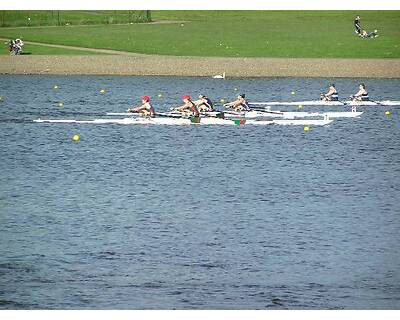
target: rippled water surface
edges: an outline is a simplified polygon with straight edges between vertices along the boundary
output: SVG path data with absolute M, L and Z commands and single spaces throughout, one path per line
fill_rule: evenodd
M 400 222 L 399 185 L 400 171 L 399 108 L 365 107 L 362 118 L 336 120 L 328 127 L 314 127 L 309 133 L 297 126 L 152 126 L 41 124 L 30 122 L 37 118 L 99 118 L 107 112 L 122 112 L 144 93 L 151 96 L 158 111 L 179 104 L 180 95 L 205 93 L 216 100 L 231 98 L 244 91 L 251 100 L 310 100 L 318 95 L 330 79 L 252 79 L 216 80 L 199 78 L 141 77 L 0 76 L 0 131 L 0 309 L 11 309 L 341 309 L 400 309 Z M 368 80 L 371 96 L 377 99 L 399 100 L 399 80 Z M 343 96 L 356 92 L 357 79 L 340 79 L 335 82 Z M 72 142 L 71 137 L 78 132 L 81 136 L 81 142 Z M 329 110 L 341 110 L 345 107 L 330 107 Z M 322 108 L 304 107 L 306 111 Z

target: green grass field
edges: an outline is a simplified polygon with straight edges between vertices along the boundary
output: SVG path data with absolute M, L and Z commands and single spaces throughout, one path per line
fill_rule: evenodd
M 25 40 L 47 43 L 119 50 L 150 54 L 198 56 L 245 57 L 288 57 L 311 58 L 400 58 L 400 11 L 366 11 L 362 12 L 340 11 L 152 11 L 152 20 L 170 20 L 187 21 L 182 24 L 164 24 L 103 25 L 29 28 L 0 28 L 0 37 L 14 38 L 19 37 Z M 361 39 L 354 33 L 353 19 L 356 14 L 361 14 L 363 27 L 368 31 L 379 29 L 380 37 L 373 39 Z

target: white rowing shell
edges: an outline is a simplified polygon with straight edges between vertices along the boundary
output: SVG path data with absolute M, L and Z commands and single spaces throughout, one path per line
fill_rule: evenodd
M 324 101 L 316 100 L 314 101 L 306 101 L 288 102 L 290 101 L 284 102 L 275 101 L 265 102 L 250 102 L 249 105 L 267 105 L 272 106 L 281 105 L 285 105 L 289 106 L 293 105 L 297 106 L 298 105 L 319 106 L 323 106 L 327 105 L 332 106 L 341 106 L 345 105 L 356 106 L 377 106 L 381 105 L 390 106 L 395 106 L 400 105 L 400 101 L 385 100 L 373 102 L 374 101 L 345 101 L 345 103 L 338 101 Z
M 323 117 L 327 116 L 330 118 L 352 118 L 359 117 L 363 112 L 309 112 L 284 112 L 276 111 L 272 112 L 252 111 L 247 112 L 224 112 L 225 118 L 241 118 L 252 119 L 265 117 L 270 118 L 277 118 L 292 119 L 296 118 L 317 117 Z M 112 116 L 126 116 L 133 115 L 130 113 L 108 113 L 105 115 Z M 214 115 L 214 113 L 209 113 L 209 115 Z M 137 116 L 139 114 L 134 114 Z
M 38 123 L 59 123 L 82 124 L 105 124 L 146 125 L 154 124 L 159 125 L 189 125 L 193 124 L 190 119 L 162 118 L 126 118 L 122 119 L 105 119 L 83 120 L 77 120 L 63 119 L 59 120 L 45 119 L 32 120 Z M 275 120 L 266 120 L 262 121 L 258 120 L 235 120 L 212 118 L 201 118 L 199 125 L 240 125 L 244 124 L 259 125 L 268 125 L 272 124 L 283 125 L 316 125 L 321 126 L 329 124 L 334 120 L 309 120 L 305 119 L 285 120 L 281 119 Z

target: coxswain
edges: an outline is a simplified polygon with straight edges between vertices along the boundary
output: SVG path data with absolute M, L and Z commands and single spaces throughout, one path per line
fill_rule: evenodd
M 350 100 L 351 99 L 354 101 L 369 101 L 369 96 L 366 87 L 367 86 L 363 83 L 362 82 L 359 86 L 359 91 L 354 95 L 350 96 Z
M 210 112 L 214 111 L 214 107 L 212 101 L 207 96 L 203 95 L 199 95 L 199 100 L 193 102 L 196 104 L 198 111 L 201 112 Z
M 224 104 L 224 106 L 238 112 L 241 111 L 250 111 L 250 108 L 245 98 L 245 94 L 240 94 L 235 101 L 234 101 Z
M 151 117 L 155 117 L 155 112 L 153 107 L 151 106 L 150 101 L 150 97 L 148 96 L 142 96 L 141 99 L 142 105 L 137 107 L 128 109 L 127 112 L 138 113 L 143 116 Z
M 327 93 L 325 94 L 321 93 L 321 100 L 324 101 L 338 101 L 338 93 L 334 84 L 329 84 L 329 89 Z
M 184 103 L 185 104 L 177 108 L 174 109 L 179 112 L 180 112 L 184 115 L 188 115 L 198 117 L 200 114 L 198 109 L 196 105 L 192 100 L 191 96 L 187 95 L 186 95 L 182 97 L 182 100 Z

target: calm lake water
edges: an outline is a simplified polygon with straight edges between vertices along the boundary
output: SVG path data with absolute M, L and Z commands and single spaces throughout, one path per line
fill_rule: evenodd
M 369 309 L 400 309 L 400 145 L 399 110 L 394 107 L 365 107 L 362 118 L 336 120 L 328 127 L 314 127 L 309 133 L 296 126 L 150 126 L 39 124 L 30 121 L 39 117 L 56 119 L 99 118 L 107 112 L 124 111 L 142 95 L 150 95 L 156 108 L 160 111 L 179 104 L 181 95 L 205 93 L 216 100 L 231 98 L 244 91 L 251 100 L 310 100 L 318 96 L 330 79 L 292 79 L 285 78 L 216 80 L 200 78 L 146 77 L 19 76 L 0 76 L 0 95 L 5 98 L 0 104 L 0 309 Z M 399 100 L 400 80 L 368 80 L 370 95 L 377 100 Z M 336 84 L 343 97 L 356 92 L 359 79 L 336 79 Z M 71 137 L 78 132 L 81 136 L 81 142 L 72 142 Z M 330 107 L 329 111 L 348 109 L 343 107 Z M 304 106 L 305 111 L 323 109 Z

